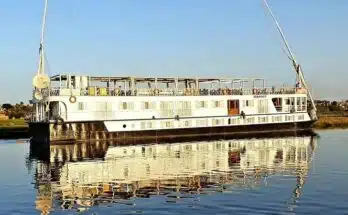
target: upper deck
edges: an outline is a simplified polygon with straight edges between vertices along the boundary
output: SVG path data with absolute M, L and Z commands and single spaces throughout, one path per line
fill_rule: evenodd
M 279 88 L 273 87 L 266 87 L 266 81 L 263 79 L 253 79 L 249 80 L 245 79 L 217 78 L 158 78 L 154 78 L 116 77 L 101 77 L 89 76 L 67 75 L 57 75 L 51 77 L 51 86 L 49 90 L 49 95 L 52 96 L 113 96 L 204 96 L 227 95 L 256 95 L 279 94 L 307 94 L 306 90 L 302 88 L 288 87 L 284 86 Z

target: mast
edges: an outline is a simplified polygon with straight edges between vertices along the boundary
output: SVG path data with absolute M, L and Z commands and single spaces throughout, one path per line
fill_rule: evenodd
M 48 4 L 48 0 L 45 0 L 44 5 L 44 11 L 42 21 L 41 35 L 39 51 L 39 59 L 37 73 L 33 79 L 34 92 L 33 96 L 36 112 L 36 121 L 41 121 L 45 119 L 45 114 L 47 107 L 48 107 L 43 100 L 44 92 L 48 90 L 48 97 L 49 95 L 50 81 L 49 77 L 45 74 L 45 67 L 44 40 L 45 30 L 46 20 L 47 8 Z
M 317 118 L 316 113 L 317 111 L 315 103 L 309 88 L 305 80 L 301 66 L 297 62 L 291 49 L 286 39 L 282 29 L 279 24 L 279 23 L 276 18 L 267 2 L 267 0 L 263 0 L 263 2 L 265 6 L 268 10 L 274 22 L 281 37 L 283 42 L 285 45 L 288 52 L 289 56 L 291 60 L 296 73 L 297 81 L 299 81 L 301 85 L 302 86 L 306 89 L 308 97 L 309 97 L 311 104 L 312 109 L 311 110 L 311 118 L 314 120 L 318 119 Z
M 39 64 L 37 74 L 44 74 L 44 40 L 45 32 L 46 18 L 47 12 L 48 0 L 45 0 L 44 9 L 43 17 L 42 22 L 41 37 L 39 51 Z

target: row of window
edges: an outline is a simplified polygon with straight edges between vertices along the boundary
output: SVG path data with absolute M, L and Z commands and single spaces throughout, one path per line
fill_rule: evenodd
M 284 116 L 268 116 L 250 117 L 246 117 L 244 122 L 247 124 L 251 124 L 256 123 L 256 118 L 258 123 L 279 122 L 283 122 L 284 119 L 286 123 L 287 122 L 290 122 L 295 121 L 295 115 L 291 115 L 289 116 L 285 116 L 285 118 L 282 117 Z M 160 123 L 160 127 L 163 128 L 174 128 L 174 121 L 170 120 L 166 121 L 161 121 Z M 143 121 L 142 123 L 141 121 L 141 128 L 144 129 L 151 129 L 156 127 L 154 122 Z M 230 118 L 226 121 L 228 125 L 236 125 L 241 124 L 241 118 Z M 192 124 L 193 120 L 183 120 L 179 121 L 179 127 L 192 127 Z M 197 119 L 196 122 L 196 126 L 199 127 L 203 127 L 208 126 L 208 119 Z M 225 119 L 211 119 L 212 125 L 213 126 L 225 125 Z M 298 115 L 296 120 L 304 120 L 304 115 Z
M 160 101 L 160 110 L 173 110 L 175 105 L 177 110 L 184 112 L 178 115 L 186 116 L 190 116 L 190 111 L 184 111 L 187 110 L 192 110 L 192 105 L 191 101 Z M 222 100 L 218 101 L 211 101 L 209 106 L 209 101 L 195 101 L 195 108 L 199 109 L 202 108 L 209 108 L 207 107 L 216 108 L 224 108 L 226 103 Z M 268 99 L 261 99 L 256 101 L 257 105 L 257 109 L 259 114 L 268 113 Z M 307 104 L 306 97 L 298 97 L 296 103 L 296 111 L 305 111 Z M 141 110 L 152 110 L 156 109 L 157 105 L 157 101 L 148 102 L 150 101 L 142 101 L 141 104 Z M 134 110 L 135 107 L 134 102 L 119 102 L 119 110 Z M 105 103 L 101 102 L 97 104 L 96 110 L 112 109 L 112 103 Z M 275 106 L 278 111 L 282 111 L 282 98 L 274 98 L 272 100 Z M 255 103 L 255 100 L 242 100 L 243 107 L 254 107 Z M 285 98 L 285 104 L 290 105 L 295 105 L 295 98 Z M 82 111 L 87 109 L 86 104 L 82 102 L 78 102 L 78 110 Z
M 192 108 L 192 102 L 190 101 L 175 101 L 177 102 L 169 101 L 162 101 L 159 103 L 160 109 L 174 109 L 174 103 L 175 105 L 177 110 L 191 110 Z M 143 101 L 140 105 L 141 105 L 141 110 L 151 110 L 156 109 L 157 105 L 156 101 L 151 102 L 147 101 Z M 119 105 L 119 110 L 134 110 L 135 107 L 134 102 L 120 102 Z M 220 101 L 211 101 L 211 103 L 210 107 L 213 108 L 223 108 L 224 106 L 224 101 L 222 100 Z M 195 107 L 198 108 L 208 108 L 209 106 L 209 102 L 207 101 L 196 101 L 195 103 Z M 105 110 L 105 105 L 111 108 L 111 103 L 105 102 L 99 102 L 101 103 L 97 103 L 96 108 L 98 110 Z M 83 110 L 87 110 L 87 104 L 83 102 L 78 102 L 78 110 L 83 111 Z M 182 115 L 188 115 L 186 114 L 179 114 Z

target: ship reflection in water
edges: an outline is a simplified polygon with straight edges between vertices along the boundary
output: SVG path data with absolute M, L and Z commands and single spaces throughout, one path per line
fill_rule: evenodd
M 36 208 L 45 214 L 53 210 L 68 210 L 83 211 L 97 205 L 124 204 L 132 205 L 135 198 L 148 198 L 154 195 L 164 195 L 167 202 L 173 202 L 183 198 L 197 198 L 197 196 L 213 192 L 228 192 L 239 190 L 251 189 L 267 182 L 267 177 L 271 175 L 283 176 L 288 175 L 294 176 L 298 179 L 292 195 L 294 201 L 299 198 L 311 163 L 316 145 L 316 136 L 301 136 L 299 137 L 283 137 L 256 139 L 220 140 L 205 142 L 188 142 L 164 144 L 144 145 L 117 146 L 110 142 L 82 143 L 78 144 L 50 146 L 46 161 L 33 160 L 33 164 L 36 166 L 35 183 L 37 191 Z

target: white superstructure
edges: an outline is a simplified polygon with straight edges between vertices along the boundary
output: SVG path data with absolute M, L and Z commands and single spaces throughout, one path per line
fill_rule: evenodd
M 245 80 L 224 79 L 156 78 L 108 77 L 97 77 L 66 75 L 59 75 L 51 78 L 51 88 L 43 92 L 48 94 L 45 101 L 49 111 L 44 107 L 39 118 L 46 121 L 48 118 L 52 123 L 58 120 L 68 123 L 91 122 L 102 121 L 109 132 L 189 128 L 219 126 L 248 125 L 253 124 L 282 123 L 310 121 L 311 119 L 307 111 L 307 99 L 306 90 L 302 88 L 266 88 L 263 83 L 260 87 L 256 86 L 259 79 L 251 81 L 253 87 L 247 88 L 243 86 L 249 83 Z

